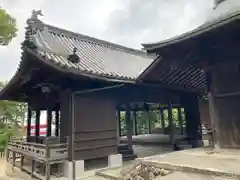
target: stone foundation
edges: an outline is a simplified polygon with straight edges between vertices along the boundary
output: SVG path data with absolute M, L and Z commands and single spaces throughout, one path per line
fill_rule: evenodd
M 63 163 L 62 168 L 62 170 L 64 177 L 70 179 L 68 180 L 73 180 L 75 176 L 75 178 L 83 178 L 89 176 L 91 176 L 95 174 L 94 170 L 92 171 L 85 171 L 85 165 L 84 160 L 77 160 L 79 161 L 70 162 L 70 161 Z M 122 165 L 122 156 L 123 155 L 119 154 L 108 155 L 108 168 L 112 168 L 121 167 Z
M 111 168 L 121 167 L 122 165 L 122 154 L 116 154 L 112 155 L 109 155 L 108 158 L 108 167 Z

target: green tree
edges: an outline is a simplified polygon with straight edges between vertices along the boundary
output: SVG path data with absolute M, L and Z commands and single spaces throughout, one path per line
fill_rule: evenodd
M 7 131 L 12 131 L 13 136 L 14 135 L 18 135 L 21 133 L 23 124 L 26 117 L 27 110 L 27 106 L 26 103 L 21 103 L 13 101 L 3 100 L 1 100 L 0 103 L 0 131 L 5 131 L 7 128 Z M 0 82 L 0 88 L 3 88 L 6 83 Z
M 16 20 L 10 15 L 2 8 L 0 6 L 0 45 L 8 45 L 11 40 L 17 35 Z

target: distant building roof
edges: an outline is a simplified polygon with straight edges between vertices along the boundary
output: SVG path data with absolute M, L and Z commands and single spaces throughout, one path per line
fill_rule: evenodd
M 77 70 L 79 74 L 83 73 L 99 76 L 103 76 L 111 79 L 121 79 L 134 80 L 153 62 L 154 58 L 147 56 L 146 52 L 129 48 L 112 43 L 87 36 L 62 29 L 46 24 L 37 19 L 29 19 L 28 22 L 27 34 L 30 41 L 34 42 L 37 48 L 37 52 L 46 59 L 55 64 L 66 69 L 72 69 Z M 74 48 L 76 49 L 76 53 L 79 58 L 79 63 L 74 63 L 68 60 L 69 55 L 72 53 Z
M 206 23 L 220 19 L 230 15 L 233 13 L 240 12 L 240 1 L 238 0 L 215 0 L 215 8 L 213 8 L 208 14 L 205 23 Z
M 185 40 L 201 34 L 205 32 L 221 26 L 237 19 L 240 19 L 240 0 L 215 0 L 215 8 L 212 9 L 208 14 L 206 19 L 204 23 L 195 29 L 191 31 L 173 37 L 165 40 L 151 43 L 144 43 L 142 44 L 147 51 L 151 51 L 151 50 L 159 48 Z

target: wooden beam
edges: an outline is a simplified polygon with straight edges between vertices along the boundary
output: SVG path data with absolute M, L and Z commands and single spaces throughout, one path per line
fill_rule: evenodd
M 240 91 L 235 91 L 237 92 L 233 92 L 219 93 L 215 93 L 215 98 L 223 98 L 227 97 L 240 96 Z

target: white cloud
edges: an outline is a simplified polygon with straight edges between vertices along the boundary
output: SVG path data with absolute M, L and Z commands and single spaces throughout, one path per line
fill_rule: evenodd
M 26 25 L 26 19 L 30 16 L 33 9 L 42 9 L 44 16 L 42 20 L 47 23 L 91 36 L 111 41 L 135 48 L 141 48 L 140 43 L 145 42 L 157 41 L 183 32 L 193 28 L 202 23 L 206 13 L 212 5 L 212 1 L 206 0 L 123 0 L 53 0 L 0 0 L 0 6 L 3 6 L 10 14 L 16 18 L 19 31 L 18 37 L 13 40 L 9 46 L 5 47 L 0 47 L 0 80 L 9 80 L 15 72 L 21 56 L 20 44 L 24 38 L 24 28 Z

